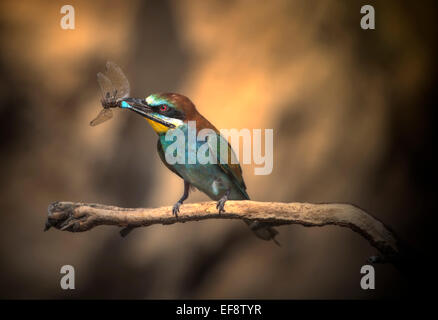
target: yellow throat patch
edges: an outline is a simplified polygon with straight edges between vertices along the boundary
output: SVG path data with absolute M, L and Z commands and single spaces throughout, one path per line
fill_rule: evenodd
M 154 131 L 160 134 L 161 133 L 166 133 L 169 129 L 169 127 L 163 125 L 150 119 L 145 117 L 145 118 L 148 122 Z

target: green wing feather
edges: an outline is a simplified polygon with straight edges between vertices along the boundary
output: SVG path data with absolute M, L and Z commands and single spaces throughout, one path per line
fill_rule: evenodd
M 243 179 L 242 170 L 233 149 L 227 140 L 221 135 L 218 132 L 216 135 L 217 139 L 216 147 L 211 140 L 207 138 L 207 142 L 209 146 L 212 156 L 216 157 L 217 164 L 224 173 L 228 175 L 233 182 L 241 192 L 246 199 L 250 199 L 246 191 L 246 187 L 245 183 Z M 220 161 L 221 154 L 220 149 L 221 145 L 227 145 L 227 159 L 224 161 Z M 221 155 L 224 157 L 226 155 Z

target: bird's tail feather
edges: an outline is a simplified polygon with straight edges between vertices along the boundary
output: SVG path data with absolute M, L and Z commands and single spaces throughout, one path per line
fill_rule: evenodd
M 244 221 L 254 233 L 260 239 L 268 241 L 273 240 L 273 242 L 279 246 L 281 246 L 280 243 L 274 238 L 280 233 L 268 223 L 264 222 L 254 221 L 244 220 Z M 243 189 L 242 195 L 244 200 L 250 200 L 250 198 L 246 191 Z
M 245 222 L 250 228 L 258 238 L 268 241 L 271 240 L 279 246 L 281 246 L 279 242 L 275 239 L 276 235 L 278 235 L 279 232 L 274 228 L 270 226 L 270 224 L 262 222 L 254 221 L 245 221 Z
M 254 233 L 260 239 L 268 241 L 273 240 L 273 242 L 279 246 L 281 246 L 280 243 L 274 238 L 280 233 L 268 223 L 264 222 L 254 221 L 244 220 L 244 221 Z M 250 198 L 246 191 L 243 189 L 242 195 L 244 200 L 250 200 Z

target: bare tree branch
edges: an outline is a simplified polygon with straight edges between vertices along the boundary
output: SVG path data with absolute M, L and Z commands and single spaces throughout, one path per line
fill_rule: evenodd
M 226 206 L 226 213 L 218 214 L 215 202 L 210 202 L 186 204 L 181 207 L 181 211 L 178 217 L 172 216 L 172 207 L 150 208 L 122 208 L 108 205 L 65 202 L 53 202 L 48 209 L 48 217 L 45 230 L 54 227 L 63 231 L 80 232 L 89 230 L 99 225 L 113 225 L 132 228 L 141 227 L 157 224 L 169 224 L 210 219 L 239 219 L 249 221 L 262 221 L 270 223 L 274 226 L 293 224 L 298 224 L 309 227 L 316 226 L 335 225 L 349 228 L 358 233 L 368 240 L 370 244 L 379 250 L 385 261 L 393 260 L 400 256 L 401 251 L 400 244 L 393 232 L 379 220 L 355 206 L 348 204 L 320 204 L 298 203 L 259 202 L 253 201 L 227 201 Z M 376 260 L 372 262 L 380 262 Z

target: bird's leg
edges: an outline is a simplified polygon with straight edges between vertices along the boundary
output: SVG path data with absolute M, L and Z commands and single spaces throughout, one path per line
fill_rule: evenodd
M 184 192 L 182 196 L 178 201 L 173 207 L 172 212 L 175 217 L 177 217 L 179 212 L 179 208 L 188 197 L 189 195 L 190 183 L 189 183 L 184 180 Z
M 229 196 L 231 192 L 231 190 L 227 190 L 224 195 L 223 195 L 221 199 L 218 200 L 216 208 L 219 210 L 219 213 L 224 213 L 225 211 L 224 207 L 225 203 L 228 199 Z

